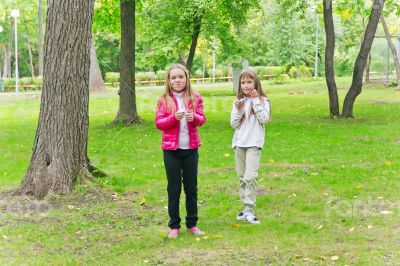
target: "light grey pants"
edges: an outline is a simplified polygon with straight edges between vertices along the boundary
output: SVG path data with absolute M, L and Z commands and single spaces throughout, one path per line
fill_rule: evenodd
M 235 150 L 236 168 L 237 174 L 239 178 L 239 190 L 240 198 L 244 206 L 244 211 L 248 211 L 254 213 L 254 209 L 256 205 L 256 179 L 258 175 L 258 170 L 260 162 L 261 153 L 261 149 L 256 147 L 252 147 L 246 148 L 236 147 Z

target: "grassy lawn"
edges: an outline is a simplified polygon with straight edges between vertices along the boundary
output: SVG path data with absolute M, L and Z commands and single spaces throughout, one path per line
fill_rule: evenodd
M 272 102 L 272 121 L 267 125 L 265 149 L 262 156 L 258 182 L 257 216 L 261 221 L 261 225 L 251 225 L 238 222 L 234 219 L 241 208 L 231 140 L 233 132 L 229 124 L 232 96 L 231 84 L 195 85 L 203 96 L 207 122 L 200 130 L 201 140 L 199 171 L 199 227 L 207 233 L 207 237 L 195 238 L 184 232 L 178 240 L 167 240 L 167 204 L 166 179 L 162 160 L 161 134 L 154 126 L 155 103 L 162 91 L 163 87 L 141 87 L 137 89 L 139 112 L 144 121 L 143 125 L 126 128 L 109 126 L 118 109 L 118 99 L 115 88 L 104 93 L 90 95 L 89 158 L 110 176 L 99 180 L 104 189 L 97 185 L 77 187 L 73 194 L 63 197 L 52 195 L 41 201 L 25 197 L 1 196 L 0 201 L 0 264 L 52 265 L 56 264 L 71 265 L 83 264 L 112 265 L 299 265 L 322 264 L 392 265 L 400 262 L 400 198 L 399 194 L 400 146 L 400 91 L 380 86 L 366 86 L 356 102 L 354 112 L 357 118 L 350 120 L 328 118 L 328 97 L 324 81 L 297 82 L 280 85 L 262 83 Z M 40 94 L 23 93 L 18 97 L 2 93 L 0 99 L 0 191 L 6 191 L 17 187 L 24 175 L 30 158 L 40 103 Z M 342 104 L 350 79 L 338 79 L 340 100 Z M 185 217 L 184 202 L 181 199 L 181 216 Z

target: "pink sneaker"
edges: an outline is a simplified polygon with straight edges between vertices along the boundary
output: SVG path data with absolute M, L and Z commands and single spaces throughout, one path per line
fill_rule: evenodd
M 169 239 L 174 239 L 178 237 L 179 235 L 179 229 L 177 228 L 173 228 L 169 231 L 168 236 Z
M 195 226 L 187 229 L 189 233 L 193 234 L 191 235 L 200 236 L 206 234 L 197 227 Z

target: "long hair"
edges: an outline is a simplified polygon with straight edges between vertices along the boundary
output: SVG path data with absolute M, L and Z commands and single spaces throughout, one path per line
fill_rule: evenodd
M 270 101 L 266 94 L 264 92 L 261 85 L 260 79 L 256 72 L 253 70 L 249 68 L 243 70 L 240 74 L 239 79 L 239 83 L 237 93 L 237 99 L 241 99 L 246 98 L 246 96 L 243 91 L 241 85 L 241 80 L 244 78 L 248 78 L 253 80 L 254 82 L 254 88 L 258 93 L 259 97 L 261 101 L 261 105 L 263 106 L 265 105 L 264 100 L 268 101 L 269 103 L 270 108 L 271 108 Z M 254 113 L 253 109 L 251 107 L 250 109 L 250 113 Z M 244 115 L 242 119 L 246 119 Z
M 264 97 L 264 98 L 268 99 L 268 98 L 264 92 L 263 92 L 261 84 L 259 77 L 256 72 L 251 69 L 244 69 L 240 74 L 239 79 L 239 83 L 237 93 L 237 97 L 238 99 L 242 99 L 246 97 L 241 87 L 241 80 L 244 78 L 249 78 L 253 80 L 254 82 L 254 87 L 260 97 Z
M 193 111 L 197 110 L 196 109 L 196 101 L 195 94 L 191 86 L 190 77 L 189 71 L 188 71 L 186 67 L 180 64 L 175 64 L 171 66 L 170 67 L 167 72 L 165 84 L 166 84 L 165 89 L 165 91 L 161 97 L 162 100 L 165 100 L 167 106 L 167 110 L 173 113 L 176 112 L 176 108 L 175 103 L 171 95 L 172 95 L 173 89 L 172 91 L 172 86 L 170 82 L 170 74 L 171 70 L 176 69 L 180 69 L 184 71 L 186 78 L 186 83 L 185 87 L 183 91 L 184 95 L 183 100 L 184 98 L 184 104 L 187 109 L 190 101 L 192 103 Z

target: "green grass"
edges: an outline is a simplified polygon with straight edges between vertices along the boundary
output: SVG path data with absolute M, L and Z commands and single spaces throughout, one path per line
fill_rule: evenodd
M 400 112 L 400 92 L 390 88 L 367 86 L 357 100 L 354 110 L 357 119 L 349 120 L 328 118 L 328 97 L 324 81 L 297 82 L 280 85 L 262 83 L 272 102 L 272 121 L 267 125 L 266 142 L 259 171 L 258 194 L 256 213 L 262 223 L 254 226 L 237 222 L 234 217 L 241 209 L 231 140 L 233 132 L 228 123 L 233 99 L 231 84 L 195 85 L 203 96 L 207 122 L 200 130 L 203 145 L 200 149 L 199 182 L 199 227 L 207 232 L 207 238 L 194 238 L 185 233 L 178 240 L 168 241 L 166 237 L 168 216 L 167 211 L 166 179 L 162 161 L 161 134 L 154 126 L 154 111 L 157 98 L 163 91 L 163 87 L 142 87 L 137 89 L 139 112 L 144 121 L 143 125 L 126 128 L 119 126 L 109 126 L 118 109 L 118 99 L 115 88 L 106 93 L 90 95 L 89 158 L 109 176 L 100 180 L 104 190 L 95 185 L 77 187 L 73 194 L 64 197 L 50 196 L 41 202 L 23 197 L 11 198 L 4 195 L 0 200 L 0 264 L 56 265 L 73 265 L 79 264 L 188 265 L 284 265 L 333 264 L 332 256 L 339 256 L 337 265 L 356 264 L 361 265 L 394 264 L 400 260 L 399 243 L 399 228 Z M 18 187 L 28 165 L 35 133 L 40 102 L 40 94 L 23 93 L 17 97 L 10 94 L 0 94 L 0 190 L 5 191 Z M 349 86 L 349 78 L 338 79 L 340 103 Z M 183 200 L 180 213 L 185 216 Z M 140 205 L 144 197 L 147 203 Z M 386 215 L 382 211 L 393 212 Z

